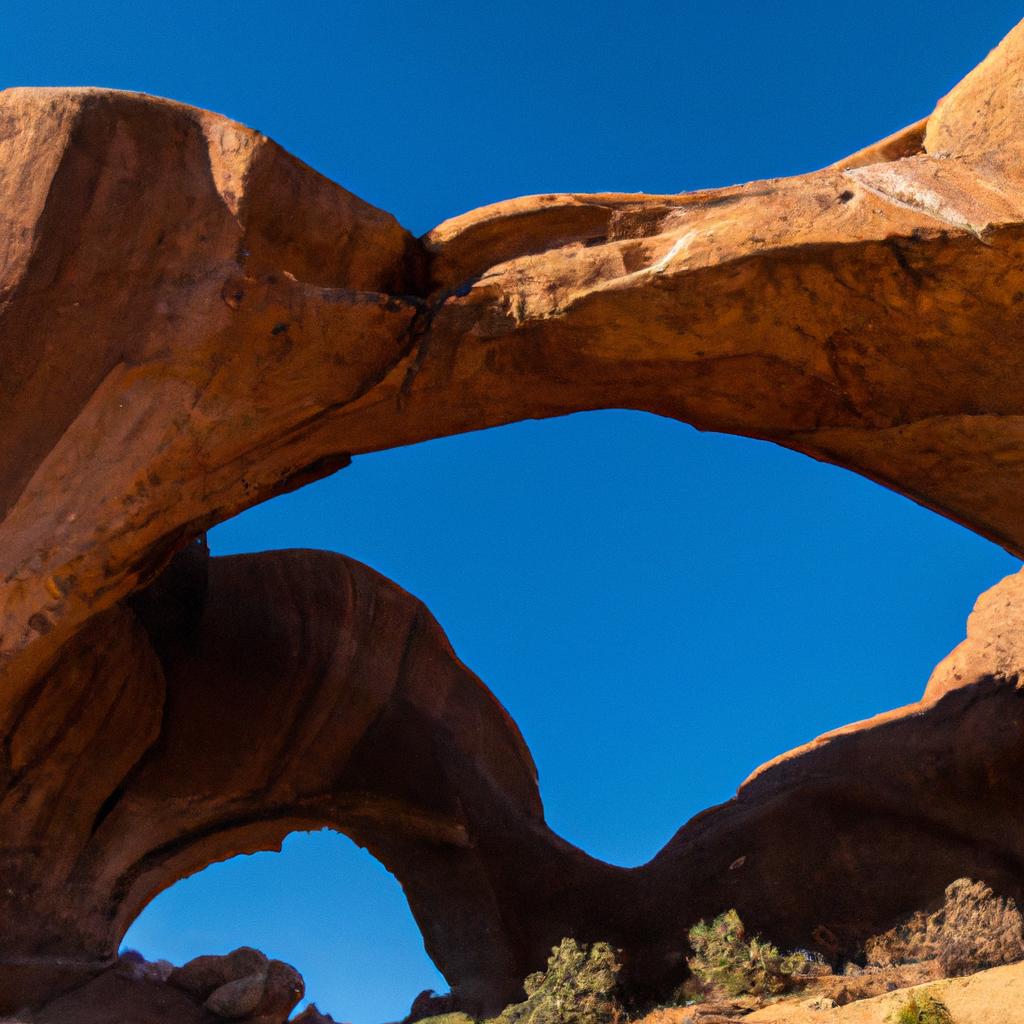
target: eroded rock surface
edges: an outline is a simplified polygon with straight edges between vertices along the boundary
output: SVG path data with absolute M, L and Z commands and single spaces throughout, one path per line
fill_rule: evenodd
M 460 977 L 468 999 L 508 999 L 526 974 L 501 918 L 516 891 L 502 875 L 512 871 L 517 844 L 554 850 L 548 870 L 572 871 L 573 859 L 590 860 L 550 835 L 543 823 L 533 761 L 504 708 L 456 658 L 436 622 L 419 602 L 372 571 L 340 556 L 317 552 L 282 552 L 213 560 L 197 544 L 180 556 L 158 589 L 102 621 L 102 633 L 83 633 L 42 685 L 35 706 L 54 734 L 65 727 L 67 752 L 48 731 L 36 737 L 37 755 L 20 761 L 20 788 L 9 796 L 20 833 L 3 835 L 5 880 L 0 906 L 10 926 L 0 936 L 0 1000 L 15 1006 L 96 972 L 111 960 L 124 930 L 151 898 L 173 881 L 232 854 L 274 848 L 294 829 L 332 826 L 370 848 L 402 881 L 431 953 Z M 226 961 L 218 957 L 181 968 L 171 980 L 204 999 L 230 979 L 219 975 Z M 266 969 L 256 961 L 242 965 L 239 977 Z M 106 680 L 113 696 L 92 710 Z M 150 719 L 159 725 L 154 733 L 139 727 Z M 496 871 L 491 861 L 510 859 Z
M 1001 680 L 1008 685 L 1020 685 L 1024 674 L 1024 570 L 1006 577 L 979 597 L 968 620 L 966 639 L 938 664 L 929 679 L 924 700 L 933 700 L 956 688 L 991 678 Z
M 612 869 L 563 842 L 545 826 L 531 757 L 509 716 L 456 657 L 428 611 L 394 585 L 343 557 L 302 551 L 210 560 L 193 537 L 244 508 L 338 468 L 359 453 L 515 420 L 611 406 L 645 409 L 708 428 L 765 438 L 864 473 L 1024 554 L 1024 132 L 1024 27 L 1020 27 L 923 122 L 817 173 L 688 195 L 559 195 L 514 200 L 452 219 L 421 240 L 252 131 L 218 116 L 147 96 L 91 90 L 13 90 L 0 94 L 0 729 L 0 1011 L 49 1002 L 61 991 L 108 984 L 120 936 L 148 900 L 178 878 L 230 854 L 274 847 L 294 828 L 333 826 L 367 847 L 396 874 L 459 1007 L 490 1014 L 521 997 L 521 982 L 565 935 L 623 949 L 623 982 L 655 994 L 679 982 L 690 924 L 730 907 L 774 942 L 840 954 L 937 899 L 955 877 L 984 878 L 999 894 L 1022 900 L 1024 691 L 1009 684 L 1018 646 L 1010 636 L 991 657 L 979 635 L 1008 627 L 1005 616 L 976 617 L 955 670 L 939 672 L 925 702 L 828 735 L 759 769 L 729 803 L 697 816 L 644 868 Z M 205 993 L 238 1010 L 255 997 L 261 966 Z

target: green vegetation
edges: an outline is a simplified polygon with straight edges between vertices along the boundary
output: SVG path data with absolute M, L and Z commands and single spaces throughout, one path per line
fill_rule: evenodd
M 588 946 L 566 937 L 552 952 L 546 971 L 530 974 L 523 984 L 528 998 L 524 1002 L 507 1007 L 491 1024 L 615 1024 L 625 1018 L 617 998 L 619 964 L 616 952 L 609 944 L 601 942 Z
M 807 954 L 799 952 L 782 955 L 777 947 L 757 936 L 748 937 L 744 925 L 735 909 L 730 909 L 710 922 L 702 920 L 689 930 L 689 939 L 694 955 L 687 961 L 691 971 L 705 989 L 731 997 L 747 994 L 758 995 L 777 995 L 795 987 L 795 977 L 808 963 Z
M 953 1024 L 953 1020 L 946 1006 L 934 995 L 923 993 L 911 993 L 907 999 L 889 1018 L 890 1024 Z

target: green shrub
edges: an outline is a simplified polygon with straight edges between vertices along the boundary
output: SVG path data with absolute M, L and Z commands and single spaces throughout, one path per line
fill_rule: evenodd
M 889 1018 L 890 1024 L 953 1024 L 953 1020 L 946 1006 L 933 994 L 925 993 L 911 993 L 907 999 Z
M 782 993 L 794 987 L 797 975 L 809 964 L 807 954 L 799 952 L 782 955 L 776 946 L 756 936 L 748 937 L 744 925 L 734 908 L 709 921 L 701 920 L 689 930 L 689 939 L 694 955 L 687 961 L 690 969 L 703 986 L 711 991 L 732 997 L 746 994 L 771 995 Z
M 545 971 L 529 975 L 523 983 L 527 997 L 524 1002 L 507 1007 L 491 1024 L 616 1024 L 623 1016 L 617 997 L 619 964 L 615 950 L 608 943 L 599 942 L 587 946 L 566 937 L 552 952 Z

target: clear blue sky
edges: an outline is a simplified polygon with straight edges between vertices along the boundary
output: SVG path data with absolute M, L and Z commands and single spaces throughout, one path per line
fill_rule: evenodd
M 505 428 L 358 459 L 335 477 L 245 514 L 210 535 L 216 554 L 294 546 L 334 549 L 364 560 L 425 600 L 448 630 L 457 651 L 513 712 L 535 754 L 549 820 L 560 833 L 597 855 L 625 865 L 646 861 L 692 813 L 727 798 L 756 764 L 829 728 L 918 698 L 932 665 L 958 641 L 975 595 L 1019 564 L 990 544 L 867 481 L 766 444 L 697 432 L 680 424 L 634 413 L 610 412 Z M 4 2 L 0 10 L 0 86 L 86 84 L 147 91 L 217 110 L 265 131 L 319 170 L 392 213 L 417 234 L 465 209 L 513 195 L 564 190 L 676 191 L 812 170 L 921 117 L 1024 13 L 1012 2 L 736 3 L 337 3 Z M 252 943 L 297 965 L 319 1007 L 356 1024 L 398 1019 L 421 987 L 444 987 L 425 954 L 396 882 L 342 836 L 292 836 L 281 853 L 238 858 L 176 885 L 151 905 L 128 934 L 127 945 L 176 961 Z

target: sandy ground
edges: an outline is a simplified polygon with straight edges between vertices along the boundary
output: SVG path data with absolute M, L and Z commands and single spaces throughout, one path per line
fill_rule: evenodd
M 741 1018 L 744 1024 L 854 1024 L 884 1024 L 892 1012 L 907 999 L 908 992 L 930 990 L 947 1005 L 955 1024 L 1024 1024 L 1024 962 L 985 971 L 968 977 L 934 982 L 916 988 L 904 989 L 830 1010 L 812 1010 L 800 1005 L 807 1000 L 775 1004 Z

